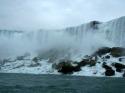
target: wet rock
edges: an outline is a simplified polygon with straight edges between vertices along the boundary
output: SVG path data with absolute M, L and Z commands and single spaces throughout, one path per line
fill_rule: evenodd
M 70 60 L 61 59 L 63 60 L 59 60 L 58 63 L 54 63 L 52 66 L 53 68 L 59 70 L 63 65 L 67 64 L 68 66 L 68 64 L 73 65 L 70 63 L 74 62 Z
M 118 57 L 125 56 L 125 48 L 119 47 L 114 47 L 112 48 L 111 49 L 111 53 L 110 54 L 114 57 Z
M 122 58 L 119 58 L 120 63 L 122 60 Z
M 81 66 L 86 66 L 88 64 L 89 60 L 87 59 L 83 59 L 82 61 L 78 63 L 78 66 L 83 67 Z
M 73 70 L 75 71 L 73 72 L 76 72 L 81 71 L 81 67 L 77 66 L 75 66 Z
M 104 57 L 101 58 L 103 62 L 107 61 L 108 60 Z
M 117 72 L 122 72 L 124 70 L 117 68 L 116 69 Z
M 120 63 L 114 63 L 111 65 L 115 67 L 117 72 L 122 72 L 122 69 L 125 69 L 125 65 L 124 65 Z
M 39 60 L 39 58 L 37 57 L 35 57 L 31 60 L 37 63 Z
M 97 74 L 97 71 L 96 71 L 94 72 L 93 73 L 93 74 Z
M 105 75 L 107 76 L 111 76 L 115 75 L 115 71 L 113 69 L 109 69 L 105 71 Z
M 108 66 L 105 62 L 102 64 L 103 69 L 104 67 L 106 71 L 105 72 L 106 77 L 107 76 L 111 76 L 115 75 L 115 71 L 111 68 L 113 67 Z
M 96 63 L 101 64 L 100 60 L 99 62 Z
M 125 65 L 120 63 L 113 63 L 112 66 L 114 66 L 116 68 L 124 69 L 125 67 Z
M 73 72 L 74 67 L 70 65 L 66 64 L 68 65 L 65 64 L 57 71 L 62 73 L 65 74 L 72 74 Z
M 121 62 L 125 62 L 125 58 L 119 58 L 120 63 Z
M 105 54 L 110 53 L 111 49 L 112 48 L 107 47 L 103 47 L 99 49 L 92 55 L 95 56 L 101 56 Z
M 104 62 L 103 61 L 102 67 L 106 69 L 107 70 L 109 70 L 113 68 L 109 66 Z
M 90 68 L 91 67 L 96 65 L 96 61 L 94 60 L 90 60 L 89 63 Z
M 59 68 L 58 72 L 60 72 L 64 74 L 72 74 L 73 72 L 80 71 L 81 70 L 79 66 L 73 67 L 75 66 L 73 66 L 69 63 L 64 62 L 62 63 L 61 64 L 61 68 Z M 59 65 L 60 65 L 60 64 L 59 63 Z
M 110 56 L 108 55 L 104 57 L 107 59 L 110 59 Z
M 114 57 L 118 57 L 125 56 L 125 48 L 121 47 L 113 47 L 111 48 L 107 47 L 103 47 L 99 49 L 92 55 L 95 56 L 100 56 L 101 58 L 102 55 L 106 55 L 105 54 L 110 53 L 110 55 L 112 55 Z M 111 57 L 107 56 L 106 57 L 106 59 L 109 59 Z
M 28 66 L 30 67 L 34 67 L 41 66 L 41 64 L 39 62 L 39 58 L 38 57 L 34 57 L 32 60 L 32 63 Z
M 58 71 L 59 72 L 65 74 L 72 74 L 74 72 L 80 71 L 81 69 L 81 67 L 76 64 L 74 67 L 72 63 L 74 62 L 68 61 L 63 61 L 65 62 L 61 62 L 57 64 L 53 64 L 53 68 L 57 69 Z
M 95 66 L 97 62 L 95 62 L 97 61 L 91 58 L 89 59 L 83 59 L 80 63 L 79 61 L 78 66 L 82 67 L 83 66 L 89 65 L 90 67 Z

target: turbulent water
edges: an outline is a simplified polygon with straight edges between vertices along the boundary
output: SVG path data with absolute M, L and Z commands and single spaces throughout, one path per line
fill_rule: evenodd
M 94 51 L 100 47 L 108 46 L 109 47 L 116 46 L 120 46 L 124 47 L 125 37 L 124 38 L 125 32 L 125 17 L 123 17 L 113 20 L 104 23 L 96 21 L 88 22 L 90 23 L 79 25 L 81 26 L 71 27 L 67 28 L 58 30 L 47 30 L 29 31 L 18 31 L 0 30 L 0 58 L 3 58 L 11 56 L 20 55 L 27 53 L 35 54 L 40 56 L 44 58 L 51 58 L 49 57 L 58 58 L 73 58 L 76 56 L 81 56 L 93 53 Z

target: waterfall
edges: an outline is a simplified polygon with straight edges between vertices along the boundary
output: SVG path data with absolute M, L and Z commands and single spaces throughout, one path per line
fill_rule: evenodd
M 117 19 L 107 22 L 104 23 L 96 21 L 92 21 L 86 24 L 83 24 L 79 26 L 73 27 L 69 27 L 64 29 L 56 30 L 48 30 L 28 31 L 14 31 L 4 30 L 0 30 L 0 52 L 1 50 L 0 56 L 1 54 L 0 58 L 2 57 L 6 57 L 12 55 L 20 55 L 26 52 L 34 53 L 39 55 L 43 58 L 47 58 L 52 57 L 57 58 L 69 57 L 73 57 L 77 55 L 85 55 L 90 54 L 97 50 L 100 47 L 108 46 L 106 47 L 120 46 L 124 47 L 125 37 L 124 38 L 125 30 L 125 17 L 120 17 L 122 18 Z
M 98 30 L 102 33 L 104 33 L 107 39 L 115 44 L 115 46 L 120 46 L 124 47 L 125 45 L 125 17 L 121 17 L 121 18 L 116 19 L 102 24 L 100 27 L 100 30 Z

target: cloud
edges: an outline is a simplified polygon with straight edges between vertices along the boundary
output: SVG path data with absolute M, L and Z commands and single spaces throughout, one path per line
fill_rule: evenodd
M 120 17 L 125 15 L 125 10 L 124 12 L 125 6 L 125 1 L 123 0 L 80 0 L 0 0 L 0 28 L 3 29 L 16 29 L 33 30 L 42 28 L 51 29 L 61 28 L 69 26 L 77 25 L 93 20 L 107 21 L 114 18 Z

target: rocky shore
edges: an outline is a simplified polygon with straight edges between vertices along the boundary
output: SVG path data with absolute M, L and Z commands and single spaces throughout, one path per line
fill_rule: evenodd
M 91 55 L 87 55 L 83 57 L 80 61 L 76 61 L 67 59 L 62 59 L 55 62 L 50 62 L 49 60 L 45 60 L 38 57 L 37 56 L 31 57 L 30 54 L 27 53 L 23 56 L 19 56 L 15 58 L 10 58 L 1 60 L 0 68 L 0 72 L 7 73 L 25 73 L 42 74 L 66 74 L 75 75 L 92 76 L 104 76 L 121 77 L 125 77 L 125 48 L 119 47 L 113 47 L 111 48 L 107 47 L 103 47 L 101 48 L 100 48 Z

